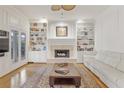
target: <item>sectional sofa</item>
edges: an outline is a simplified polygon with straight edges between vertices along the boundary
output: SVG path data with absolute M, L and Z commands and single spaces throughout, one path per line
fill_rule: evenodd
M 109 51 L 101 51 L 97 52 L 97 53 L 95 57 L 94 56 L 90 56 L 84 57 L 84 65 L 88 68 L 102 80 L 108 87 L 113 87 L 111 88 L 115 87 L 120 88 L 124 87 L 124 53 L 120 53 Z

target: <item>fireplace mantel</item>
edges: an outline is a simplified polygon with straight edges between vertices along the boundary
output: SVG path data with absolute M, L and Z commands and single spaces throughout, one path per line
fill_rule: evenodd
M 53 45 L 48 47 L 50 48 L 47 50 L 49 50 L 48 53 L 48 58 L 51 58 L 49 59 L 53 58 L 51 59 L 55 58 L 55 50 L 69 50 L 69 57 L 67 58 L 76 58 L 77 57 L 76 54 L 77 50 L 76 52 L 76 47 L 71 45 Z M 66 58 L 66 57 L 65 56 L 65 58 Z
M 62 38 L 64 39 L 58 38 L 54 38 L 56 39 L 48 39 L 48 44 L 51 45 L 75 45 L 76 44 L 76 40 L 72 38 Z

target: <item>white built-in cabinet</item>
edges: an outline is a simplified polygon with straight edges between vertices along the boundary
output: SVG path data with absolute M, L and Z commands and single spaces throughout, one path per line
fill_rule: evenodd
M 21 66 L 27 63 L 28 62 L 27 57 L 27 52 L 26 53 L 26 58 L 23 60 L 21 60 L 21 51 L 20 53 L 21 45 L 21 39 L 20 37 L 21 33 L 25 33 L 26 35 L 26 51 L 29 51 L 28 50 L 28 46 L 27 48 L 28 43 L 28 39 L 29 27 L 29 23 L 27 18 L 18 10 L 15 7 L 11 6 L 0 6 L 0 29 L 3 30 L 8 31 L 9 33 L 9 52 L 6 52 L 5 55 L 6 56 L 0 57 L 0 77 L 6 74 L 15 69 L 16 69 Z M 19 38 L 19 56 L 18 60 L 19 58 L 18 62 L 13 62 L 11 59 L 11 31 L 13 30 L 18 31 L 19 35 L 18 40 Z
M 47 60 L 47 52 L 45 51 L 30 51 L 29 54 L 29 62 L 33 62 L 40 63 L 48 61 Z
M 77 54 L 78 62 L 81 63 L 83 62 L 84 56 L 84 55 L 88 55 L 93 54 L 94 50 L 94 22 L 89 22 L 85 21 L 87 22 L 78 23 L 76 24 L 77 38 Z
M 48 48 L 47 39 L 47 34 L 48 24 L 47 23 L 35 22 L 31 22 L 30 25 L 30 41 L 29 39 L 30 44 L 29 47 L 30 45 L 29 58 L 29 62 L 36 62 L 40 63 L 48 61 L 47 60 L 47 52 Z

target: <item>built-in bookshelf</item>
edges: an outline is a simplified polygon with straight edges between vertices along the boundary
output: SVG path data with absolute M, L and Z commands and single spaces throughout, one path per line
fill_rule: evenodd
M 31 51 L 46 51 L 47 49 L 47 23 L 38 23 L 34 22 L 36 23 L 30 23 L 30 45 Z
M 83 52 L 93 51 L 94 49 L 94 24 L 92 23 L 77 23 L 77 27 L 76 25 L 77 29 L 77 51 L 85 51 Z
M 77 36 L 77 52 L 78 62 L 82 63 L 84 60 L 84 56 L 91 55 L 95 54 L 94 53 L 94 23 L 84 22 L 86 23 L 78 23 L 76 24 Z

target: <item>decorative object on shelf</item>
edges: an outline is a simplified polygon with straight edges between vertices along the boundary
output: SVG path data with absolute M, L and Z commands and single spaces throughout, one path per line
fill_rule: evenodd
M 68 63 L 61 63 L 57 64 L 57 66 L 62 67 L 68 66 Z
M 88 33 L 86 32 L 84 32 L 84 35 L 88 35 Z
M 46 51 L 46 46 L 45 47 L 44 45 L 43 50 Z
M 73 10 L 76 6 L 77 5 L 52 5 L 51 8 L 52 11 L 59 11 L 60 9 L 64 9 L 65 11 L 69 11 Z
M 43 23 L 43 26 L 46 27 L 47 27 L 47 23 Z
M 41 29 L 41 32 L 45 31 L 43 30 L 45 29 Z
M 59 37 L 67 37 L 68 35 L 68 27 L 66 26 L 56 26 L 56 36 Z
M 37 28 L 30 28 L 31 31 L 39 31 L 39 29 Z
M 33 26 L 37 26 L 37 23 L 33 23 Z

